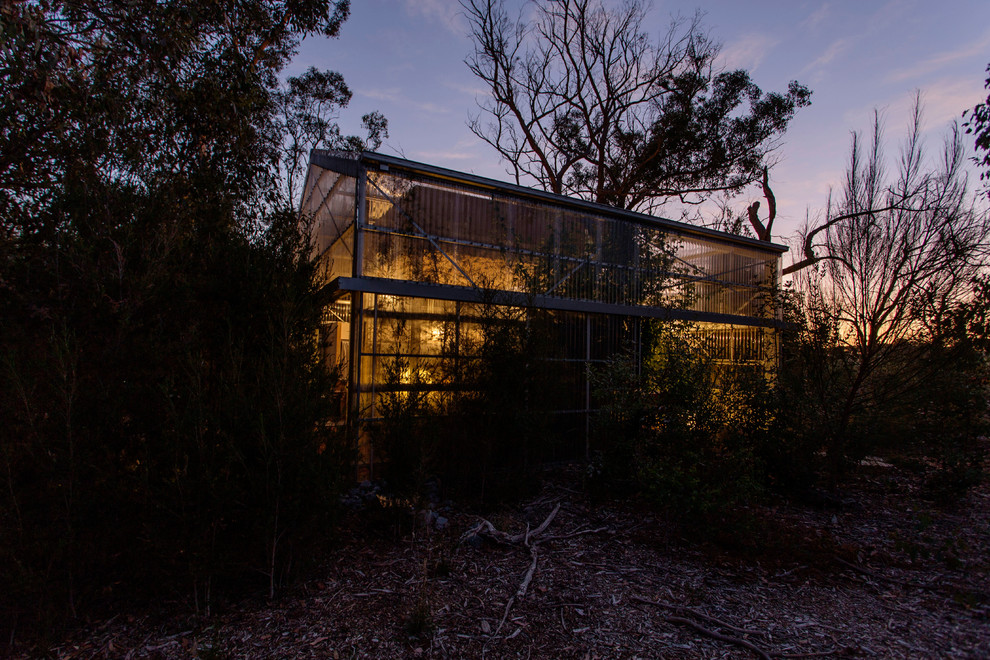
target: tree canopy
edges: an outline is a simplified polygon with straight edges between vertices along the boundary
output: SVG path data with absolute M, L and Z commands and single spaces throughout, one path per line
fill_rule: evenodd
M 667 32 L 655 40 L 644 29 L 646 10 L 642 2 L 629 2 L 613 10 L 590 0 L 549 0 L 533 4 L 534 16 L 510 19 L 503 0 L 463 0 L 475 46 L 466 63 L 491 94 L 480 102 L 481 113 L 470 122 L 471 130 L 500 153 L 518 183 L 530 179 L 550 192 L 573 195 L 622 208 L 650 211 L 674 196 L 683 201 L 700 201 L 716 191 L 733 191 L 760 179 L 795 110 L 810 104 L 811 91 L 794 81 L 785 93 L 763 93 L 744 70 L 718 71 L 719 46 L 708 37 L 699 18 L 673 21 Z
M 971 110 L 964 113 L 964 117 L 968 114 L 968 118 L 964 123 L 966 132 L 974 135 L 976 150 L 982 154 L 975 157 L 976 163 L 982 168 L 981 179 L 990 180 L 990 94 L 988 94 L 987 101 L 978 104 Z M 990 64 L 987 68 L 988 77 L 985 82 L 985 87 L 990 93 Z
M 279 76 L 303 37 L 312 34 L 335 36 L 349 13 L 349 0 L 256 3 L 136 2 L 60 0 L 3 4 L 4 41 L 0 47 L 0 61 L 6 92 L 0 100 L 0 183 L 5 222 L 22 210 L 32 213 L 48 192 L 88 177 L 146 193 L 201 176 L 210 179 L 201 191 L 204 201 L 222 195 L 233 206 L 269 196 L 299 166 L 298 147 L 355 145 L 360 140 L 343 138 L 333 124 L 336 111 L 351 99 L 340 74 L 312 69 L 281 86 Z M 382 117 L 373 112 L 365 117 L 374 145 L 388 131 Z
M 31 0 L 0 3 L 0 73 L 4 82 L 0 103 L 0 407 L 5 413 L 0 435 L 0 552 L 15 568 L 0 576 L 0 621 L 45 622 L 113 590 L 155 591 L 172 584 L 192 585 L 207 602 L 213 578 L 238 570 L 267 575 L 272 589 L 284 578 L 294 544 L 324 525 L 340 459 L 331 421 L 339 412 L 331 371 L 316 363 L 321 315 L 310 247 L 285 185 L 307 146 L 353 144 L 333 123 L 335 113 L 351 96 L 339 74 L 313 70 L 282 82 L 283 70 L 306 35 L 336 36 L 349 12 L 348 0 L 193 1 Z M 373 112 L 365 119 L 373 141 L 385 134 L 385 119 Z

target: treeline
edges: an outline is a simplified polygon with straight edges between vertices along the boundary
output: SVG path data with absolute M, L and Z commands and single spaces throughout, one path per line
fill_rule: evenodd
M 0 100 L 0 532 L 0 621 L 5 641 L 33 631 L 57 635 L 56 623 L 100 613 L 100 605 L 120 598 L 162 596 L 189 599 L 191 608 L 206 609 L 233 577 L 273 589 L 313 555 L 301 549 L 326 537 L 345 456 L 333 420 L 340 410 L 335 375 L 315 363 L 320 312 L 308 235 L 292 208 L 285 182 L 310 141 L 345 141 L 325 119 L 351 97 L 339 76 L 311 71 L 282 85 L 278 76 L 304 33 L 336 34 L 348 12 L 348 2 L 318 1 L 285 3 L 192 2 L 120 4 L 96 2 L 3 3 L 0 57 L 5 89 Z M 385 122 L 375 116 L 373 133 L 382 134 Z

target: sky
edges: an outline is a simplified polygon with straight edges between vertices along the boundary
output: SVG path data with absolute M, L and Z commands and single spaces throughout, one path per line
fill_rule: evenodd
M 891 157 L 904 137 L 915 95 L 921 92 L 925 110 L 926 142 L 936 155 L 951 121 L 988 97 L 984 85 L 990 60 L 990 0 L 834 0 L 830 2 L 709 0 L 705 3 L 655 0 L 644 26 L 655 36 L 665 32 L 674 16 L 689 17 L 701 9 L 709 36 L 722 44 L 720 65 L 728 69 L 745 68 L 763 91 L 786 91 L 788 81 L 797 80 L 813 90 L 812 105 L 797 112 L 776 154 L 770 182 L 779 206 L 773 239 L 786 243 L 806 221 L 821 216 L 830 189 L 838 189 L 843 179 L 852 131 L 870 132 L 875 109 L 882 113 Z M 306 39 L 286 73 L 295 76 L 312 66 L 341 72 L 355 96 L 338 120 L 345 134 L 360 134 L 360 116 L 375 109 L 388 117 L 390 136 L 379 151 L 413 160 L 502 180 L 511 180 L 495 151 L 471 133 L 466 124 L 487 92 L 463 62 L 472 50 L 467 23 L 457 0 L 352 0 L 351 15 L 337 39 Z M 751 201 L 762 200 L 762 192 L 755 186 L 734 201 L 740 215 Z M 510 1 L 512 8 L 525 3 Z

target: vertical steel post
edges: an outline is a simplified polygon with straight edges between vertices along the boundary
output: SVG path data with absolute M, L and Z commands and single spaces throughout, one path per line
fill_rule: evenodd
M 364 294 L 358 291 L 351 293 L 350 362 L 348 385 L 350 401 L 349 406 L 349 421 L 350 429 L 353 434 L 354 446 L 360 456 L 360 443 L 362 432 L 360 402 L 361 366 Z M 364 241 L 363 232 L 366 210 L 366 187 L 367 175 L 365 167 L 359 161 L 355 192 L 355 220 L 352 268 L 352 277 L 359 278 L 363 276 L 363 249 Z M 368 478 L 373 478 L 373 455 L 369 455 Z M 357 468 L 360 479 L 360 461 Z
M 585 363 L 585 454 L 586 460 L 590 459 L 590 425 L 591 403 L 591 386 L 590 382 L 591 356 L 591 336 L 592 326 L 590 313 L 586 313 L 586 340 Z

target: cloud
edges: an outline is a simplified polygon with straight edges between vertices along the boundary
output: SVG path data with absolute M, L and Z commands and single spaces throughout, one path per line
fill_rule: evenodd
M 417 101 L 405 95 L 397 88 L 375 89 L 360 88 L 355 90 L 356 95 L 372 99 L 400 105 L 406 108 L 413 108 L 425 112 L 433 114 L 445 114 L 449 112 L 448 108 L 435 103 Z
M 758 33 L 750 33 L 735 40 L 723 48 L 721 55 L 722 62 L 727 69 L 745 69 L 751 71 L 755 70 L 773 48 L 779 43 L 779 39 Z
M 455 149 L 460 149 L 471 148 L 480 144 L 481 144 L 481 140 L 476 137 L 472 137 L 464 138 L 457 141 L 454 146 Z
M 829 192 L 842 185 L 846 172 L 840 159 L 837 164 L 826 167 L 819 164 L 811 166 L 798 166 L 791 179 L 781 181 L 782 187 L 787 192 L 782 192 L 777 199 L 778 209 L 784 208 L 786 217 L 796 223 L 804 220 L 804 212 L 809 206 L 813 208 L 825 205 Z
M 407 14 L 414 16 L 420 16 L 428 20 L 439 23 L 452 33 L 458 36 L 467 35 L 468 29 L 463 16 L 461 6 L 457 0 L 405 0 L 404 4 Z
M 827 47 L 823 53 L 801 70 L 802 74 L 816 71 L 825 67 L 838 57 L 848 50 L 852 43 L 851 39 L 847 37 L 843 37 L 834 41 Z
M 985 91 L 978 81 L 971 80 L 967 76 L 958 78 L 941 80 L 922 89 L 922 100 L 924 112 L 924 117 L 927 126 L 940 129 L 950 121 L 960 119 L 963 111 L 970 109 L 979 103 L 985 100 Z M 909 108 L 914 99 L 914 94 L 910 93 L 897 103 Z M 907 125 L 907 113 L 901 125 Z
M 966 77 L 961 77 L 939 81 L 921 90 L 923 130 L 927 136 L 940 135 L 950 121 L 961 119 L 962 112 L 985 100 L 985 91 L 979 83 Z M 912 118 L 912 110 L 917 91 L 909 91 L 872 106 L 861 106 L 844 113 L 843 119 L 851 129 L 867 134 L 872 130 L 875 109 L 879 109 L 885 134 L 890 138 L 889 145 L 898 144 L 906 133 Z
M 980 38 L 951 50 L 941 52 L 921 61 L 915 63 L 911 66 L 894 71 L 888 77 L 888 82 L 898 82 L 911 79 L 915 79 L 938 70 L 956 61 L 981 56 L 990 50 L 990 29 L 980 37 Z
M 800 24 L 800 27 L 810 30 L 818 26 L 825 18 L 829 14 L 830 4 L 826 2 L 823 4 L 814 12 Z
M 481 96 L 486 96 L 490 94 L 490 90 L 480 86 L 474 86 L 461 84 L 448 81 L 444 81 L 442 84 L 446 87 L 455 91 L 475 98 Z
M 477 159 L 477 153 L 462 151 L 419 151 L 414 155 L 423 162 L 435 163 L 454 160 L 464 160 Z
M 478 159 L 478 155 L 475 150 L 478 146 L 484 143 L 475 136 L 471 135 L 459 139 L 451 146 L 445 149 L 439 150 L 418 150 L 415 155 L 426 162 L 439 163 L 446 161 L 457 161 L 473 159 Z

